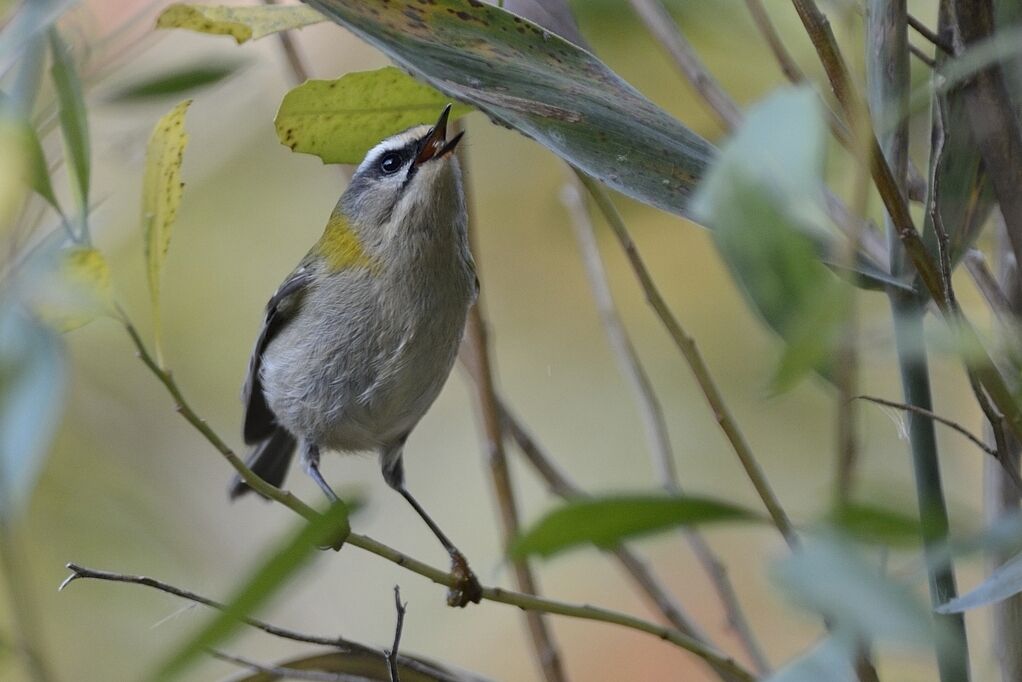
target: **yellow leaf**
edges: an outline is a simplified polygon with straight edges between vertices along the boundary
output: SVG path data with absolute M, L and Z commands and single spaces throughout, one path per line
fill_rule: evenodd
M 142 204 L 142 217 L 148 277 L 152 302 L 157 348 L 159 348 L 160 326 L 159 303 L 160 277 L 165 257 L 169 247 L 171 233 L 183 192 L 180 172 L 184 150 L 187 143 L 187 135 L 184 129 L 184 117 L 191 100 L 186 100 L 175 107 L 157 122 L 148 143 L 143 181 Z
M 303 5 L 242 6 L 238 7 L 173 4 L 161 13 L 157 21 L 157 28 L 181 28 L 198 32 L 219 35 L 231 35 L 239 45 L 251 39 L 257 39 L 276 32 L 299 28 L 324 21 L 325 17 L 313 9 Z
M 74 247 L 60 252 L 55 268 L 44 285 L 38 287 L 34 295 L 35 309 L 41 318 L 60 331 L 65 332 L 81 327 L 100 316 L 109 315 L 113 312 L 112 288 L 110 274 L 106 260 L 97 249 L 85 247 Z
M 316 155 L 326 163 L 358 164 L 371 148 L 381 140 L 417 124 L 432 124 L 451 98 L 394 67 L 385 67 L 377 70 L 350 73 L 336 80 L 311 80 L 290 90 L 285 96 L 276 115 L 275 124 L 279 140 L 294 151 Z M 451 121 L 471 111 L 471 107 L 456 102 L 451 114 Z

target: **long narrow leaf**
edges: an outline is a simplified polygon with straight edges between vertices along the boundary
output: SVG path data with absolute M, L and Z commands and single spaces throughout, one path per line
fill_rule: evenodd
M 958 613 L 1001 601 L 1022 592 L 1022 554 L 1018 554 L 994 570 L 986 580 L 969 592 L 938 607 L 936 612 L 944 614 Z
M 313 9 L 298 5 L 232 7 L 228 6 L 173 4 L 162 12 L 157 21 L 157 28 L 181 28 L 211 34 L 232 36 L 238 44 L 277 32 L 299 28 L 324 21 L 324 17 Z
M 59 105 L 59 114 L 66 152 L 69 158 L 69 166 L 72 172 L 72 186 L 79 211 L 83 236 L 88 237 L 87 219 L 90 185 L 91 151 L 86 111 L 81 84 L 68 48 L 55 28 L 50 30 L 50 39 L 52 59 L 51 74 L 56 89 Z

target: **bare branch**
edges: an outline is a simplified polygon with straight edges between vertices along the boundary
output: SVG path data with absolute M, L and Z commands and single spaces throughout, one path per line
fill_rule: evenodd
M 797 84 L 805 81 L 805 77 L 795 61 L 791 56 L 770 19 L 761 0 L 746 0 L 746 4 L 755 24 L 774 55 L 782 71 L 791 83 Z
M 911 14 L 907 14 L 907 24 L 917 32 L 921 36 L 940 49 L 949 55 L 954 53 L 953 47 L 950 43 L 939 36 Z
M 309 79 L 309 72 L 304 60 L 299 53 L 296 45 L 289 30 L 277 32 L 278 38 L 283 52 L 286 58 L 294 80 L 296 84 L 301 84 Z M 264 4 L 269 5 L 277 5 L 279 0 L 263 0 Z
M 621 245 L 635 273 L 647 300 L 686 360 L 717 421 L 735 452 L 775 525 L 791 548 L 798 547 L 798 539 L 790 520 L 769 483 L 764 472 L 726 404 L 710 371 L 696 345 L 666 304 L 616 209 L 603 189 L 595 181 L 576 169 L 576 175 L 592 196 Z
M 401 602 L 399 587 L 395 585 L 394 590 L 394 595 L 396 614 L 397 614 L 393 644 L 390 651 L 386 652 L 386 656 L 390 678 L 390 682 L 400 682 L 398 666 L 398 655 L 404 620 L 407 605 Z
M 477 369 L 476 406 L 481 421 L 485 461 L 488 466 L 499 512 L 504 547 L 520 534 L 519 519 L 513 484 L 504 449 L 503 433 L 496 390 L 496 375 L 490 355 L 487 329 L 481 293 L 468 313 L 465 343 Z M 527 612 L 525 616 L 537 662 L 547 682 L 563 682 L 567 679 L 556 643 L 544 618 L 538 612 Z M 526 559 L 519 558 L 511 560 L 518 589 L 529 594 L 539 594 L 538 583 Z M 459 151 L 469 214 L 469 238 L 474 254 L 478 254 L 470 183 L 466 155 Z
M 956 431 L 965 437 L 987 454 L 996 457 L 996 451 L 988 446 L 980 439 L 959 423 L 917 406 L 869 395 L 858 395 L 853 397 L 853 400 L 863 400 L 884 406 L 920 415 L 942 424 Z
M 987 265 L 985 257 L 979 249 L 970 249 L 964 256 L 964 263 L 978 289 L 1000 324 L 1006 328 L 1014 326 L 1014 318 L 1010 303 L 1007 297 Z
M 727 129 L 732 129 L 738 126 L 742 119 L 741 111 L 708 71 L 667 10 L 659 0 L 630 0 L 632 7 L 648 30 L 671 56 L 676 65 L 715 113 Z
M 616 308 L 600 255 L 589 213 L 585 206 L 577 180 L 563 187 L 561 200 L 569 210 L 592 292 L 607 335 L 621 371 L 632 385 L 649 440 L 654 467 L 662 487 L 674 495 L 682 492 L 662 408 Z M 691 530 L 683 533 L 697 558 L 710 578 L 727 614 L 728 622 L 755 666 L 757 673 L 763 675 L 769 673 L 769 663 L 746 618 L 724 566 L 700 533 Z

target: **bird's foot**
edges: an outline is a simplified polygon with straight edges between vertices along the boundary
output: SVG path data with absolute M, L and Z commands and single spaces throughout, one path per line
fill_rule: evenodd
M 452 573 L 456 579 L 456 583 L 448 589 L 447 602 L 449 606 L 463 608 L 470 603 L 479 603 L 483 595 L 482 586 L 470 568 L 467 561 L 461 553 L 456 550 L 451 553 L 452 567 Z

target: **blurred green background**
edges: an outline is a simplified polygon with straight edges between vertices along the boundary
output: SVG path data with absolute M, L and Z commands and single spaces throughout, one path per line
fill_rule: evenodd
M 91 0 L 69 13 L 62 25 L 76 44 L 88 46 L 86 73 L 95 170 L 94 240 L 110 259 L 117 295 L 144 330 L 148 311 L 138 206 L 145 141 L 153 124 L 177 99 L 118 104 L 110 99 L 124 85 L 184 64 L 243 63 L 235 77 L 194 94 L 183 174 L 187 185 L 163 281 L 164 333 L 166 359 L 194 407 L 240 449 L 239 388 L 266 299 L 318 236 L 344 184 L 340 172 L 278 144 L 272 123 L 276 106 L 292 82 L 275 37 L 238 47 L 230 39 L 150 30 L 161 5 L 127 0 Z M 132 680 L 205 619 L 202 610 L 144 588 L 83 582 L 57 594 L 66 562 L 158 578 L 218 599 L 226 596 L 263 552 L 297 523 L 289 511 L 252 499 L 227 503 L 228 465 L 174 411 L 168 395 L 140 363 L 119 325 L 102 319 L 67 336 L 74 374 L 63 424 L 19 535 L 49 655 L 63 680 Z M 559 192 L 566 178 L 564 165 L 541 147 L 474 114 L 468 118 L 467 144 L 479 234 L 481 276 L 503 392 L 542 442 L 589 491 L 649 490 L 655 486 L 642 424 L 602 332 Z M 619 205 L 668 302 L 692 332 L 784 504 L 800 524 L 824 514 L 832 487 L 835 420 L 832 389 L 813 379 L 778 397 L 766 388 L 781 346 L 747 308 L 701 227 L 620 198 Z M 398 584 L 409 606 L 401 648 L 507 681 L 536 678 L 520 611 L 493 603 L 457 611 L 444 607 L 442 589 L 375 557 L 350 548 L 318 558 L 259 616 L 286 627 L 384 645 L 393 633 L 392 586 Z M 410 487 L 467 555 L 483 582 L 510 586 L 466 375 L 457 369 L 441 397 L 408 442 L 406 464 Z M 663 402 L 685 488 L 759 508 L 756 497 L 678 353 L 646 305 L 621 252 L 599 225 L 601 244 L 617 302 Z M 701 135 L 719 141 L 721 128 L 620 1 L 574 1 L 583 33 L 610 67 Z M 682 27 L 714 74 L 742 104 L 754 102 L 784 81 L 740 0 L 671 2 Z M 551 618 L 569 673 L 578 680 L 710 680 L 695 659 L 648 636 L 602 624 Z M 769 559 L 786 551 L 777 534 L 765 528 L 711 530 L 707 536 L 726 561 L 748 613 L 775 665 L 801 651 L 819 635 L 819 623 L 785 605 L 767 584 Z M 330 457 L 323 471 L 341 489 L 360 490 L 368 502 L 353 522 L 356 529 L 437 566 L 447 561 L 413 511 L 382 483 L 374 457 Z M 861 498 L 902 509 L 914 508 L 909 458 L 897 416 L 863 405 Z M 563 600 L 595 603 L 656 619 L 615 565 L 589 549 L 536 565 L 544 592 Z M 732 651 L 737 651 L 707 579 L 677 534 L 639 542 L 684 605 Z M 386 65 L 385 57 L 334 24 L 321 24 L 295 36 L 316 78 Z M 899 398 L 887 305 L 880 295 L 862 296 L 863 392 Z M 956 435 L 941 431 L 943 465 L 957 529 L 978 526 L 982 454 Z M 936 409 L 978 429 L 979 417 L 955 359 L 934 360 Z M 771 0 L 766 4 L 801 66 L 818 79 L 817 61 L 789 3 Z M 246 631 L 223 648 L 267 662 L 306 650 L 302 646 Z M 555 503 L 530 470 L 512 461 L 524 520 L 533 520 Z M 826 3 L 848 54 L 862 54 L 855 3 Z M 929 659 L 885 658 L 885 680 L 932 680 Z M 974 651 L 986 647 L 986 611 L 968 614 Z M 236 669 L 204 661 L 189 679 L 219 680 Z M 319 503 L 319 491 L 297 470 L 288 484 L 302 498 Z M 0 679 L 22 680 L 17 660 L 0 652 Z M 843 155 L 833 154 L 831 173 L 840 192 L 849 174 Z M 973 562 L 960 573 L 965 586 L 976 582 L 982 566 Z M 911 13 L 932 19 L 932 2 L 910 2 Z M 993 669 L 976 657 L 976 680 L 992 679 Z M 909 556 L 893 556 L 891 569 L 908 571 Z M 10 633 L 6 605 L 0 600 L 0 625 Z M 974 294 L 963 281 L 960 293 L 967 303 Z

